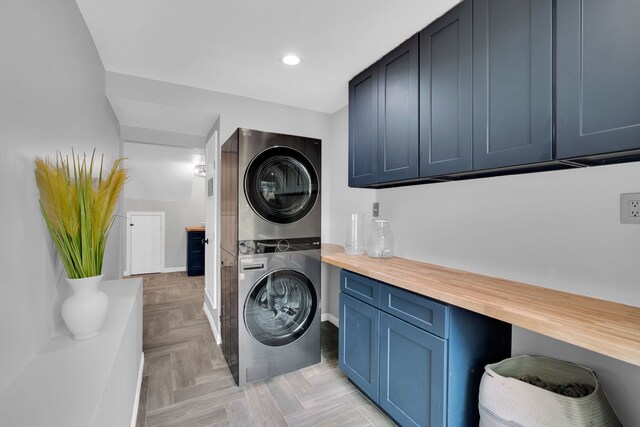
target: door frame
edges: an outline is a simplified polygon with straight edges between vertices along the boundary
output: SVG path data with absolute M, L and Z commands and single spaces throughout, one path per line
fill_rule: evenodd
M 205 248 L 205 297 L 204 308 L 217 344 L 221 344 L 222 340 L 220 318 L 222 309 L 221 294 L 221 268 L 220 263 L 221 257 L 220 253 L 221 213 L 220 199 L 221 189 L 220 179 L 221 147 L 219 124 L 215 124 L 214 129 L 205 144 L 205 161 L 207 168 L 205 199 L 205 217 L 206 227 L 205 236 L 211 241 Z M 213 195 L 209 198 L 208 191 L 208 180 L 213 178 Z M 210 201 L 212 205 L 210 213 L 209 208 Z M 212 223 L 208 220 L 212 214 Z
M 218 304 L 220 292 L 219 286 L 220 282 L 219 255 L 219 220 L 220 216 L 219 201 L 219 176 L 218 172 L 219 158 L 219 131 L 215 130 L 205 144 L 205 161 L 207 168 L 207 172 L 205 186 L 205 221 L 206 225 L 205 238 L 210 238 L 210 244 L 205 246 L 205 291 L 209 296 L 210 302 L 214 310 L 218 310 Z M 209 179 L 213 180 L 212 196 L 208 196 Z M 209 148 L 213 153 L 213 159 L 206 155 Z M 211 213 L 214 224 L 209 224 L 208 219 Z M 207 210 L 211 198 L 212 212 Z M 213 274 L 207 274 L 207 266 L 210 266 L 209 272 Z
M 160 238 L 161 242 L 161 256 L 162 272 L 165 272 L 165 212 L 152 212 L 126 211 L 126 233 L 125 256 L 125 269 L 124 276 L 131 276 L 131 257 L 132 253 L 131 246 L 132 243 L 131 238 L 131 225 L 132 216 L 136 215 L 155 216 L 159 216 L 161 220 L 161 234 Z

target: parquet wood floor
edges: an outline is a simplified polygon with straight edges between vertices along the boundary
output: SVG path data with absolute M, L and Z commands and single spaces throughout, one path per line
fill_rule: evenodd
M 338 368 L 338 343 L 337 328 L 328 322 L 322 322 L 322 356 L 321 363 L 284 375 L 240 387 L 235 385 L 221 350 L 215 341 L 203 310 L 204 294 L 204 277 L 189 277 L 184 273 L 144 275 L 144 316 L 143 347 L 145 359 L 137 422 L 137 426 L 341 426 L 357 427 L 364 426 L 390 426 L 394 425 L 379 409 L 364 397 L 346 378 Z

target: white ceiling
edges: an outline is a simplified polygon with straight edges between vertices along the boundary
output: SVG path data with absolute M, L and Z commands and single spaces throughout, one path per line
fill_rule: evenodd
M 138 100 L 114 97 L 109 97 L 110 102 L 121 125 L 147 129 L 152 129 L 202 136 L 206 136 L 218 115 L 205 111 L 191 109 L 187 109 L 161 104 L 151 103 Z
M 92 35 L 106 70 L 259 99 L 329 113 L 334 112 L 347 104 L 347 83 L 353 76 L 456 4 L 460 0 L 269 0 L 76 0 Z M 288 52 L 297 52 L 303 60 L 297 67 L 285 66 L 279 59 Z

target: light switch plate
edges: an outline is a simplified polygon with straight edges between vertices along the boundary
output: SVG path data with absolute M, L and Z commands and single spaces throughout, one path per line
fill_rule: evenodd
M 620 196 L 620 219 L 622 224 L 640 224 L 640 193 L 622 193 Z
M 214 182 L 213 178 L 209 178 L 207 182 L 207 196 L 209 197 L 213 197 L 214 195 Z

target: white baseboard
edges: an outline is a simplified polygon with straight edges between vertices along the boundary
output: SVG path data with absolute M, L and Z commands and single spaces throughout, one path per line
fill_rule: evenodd
M 164 268 L 163 273 L 179 272 L 183 272 L 186 271 L 186 267 L 170 267 L 168 268 Z
M 203 309 L 208 320 L 213 334 L 217 344 L 221 344 L 221 336 L 217 330 L 213 315 L 210 311 L 208 307 L 206 300 L 203 305 Z M 209 296 L 207 292 L 205 292 L 205 299 L 209 300 Z
M 165 268 L 160 272 L 157 273 L 165 273 L 180 272 L 184 272 L 186 271 L 186 267 L 168 267 L 170 268 Z M 130 276 L 130 275 L 128 271 L 124 271 L 123 273 L 123 277 L 125 277 Z
M 141 390 L 141 386 L 144 364 L 144 352 L 141 353 L 140 361 L 139 370 L 135 395 L 135 399 L 134 404 L 132 416 L 131 427 L 135 427 L 136 426 L 139 403 Z
M 339 319 L 333 315 L 329 313 L 323 313 L 321 316 L 321 321 L 328 321 L 337 327 L 339 327 Z
M 209 291 L 209 289 L 205 287 L 205 292 L 204 290 L 205 296 L 205 298 L 207 298 L 212 308 L 216 309 L 216 303 L 215 305 L 213 301 L 214 301 L 213 296 Z

